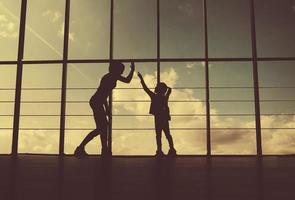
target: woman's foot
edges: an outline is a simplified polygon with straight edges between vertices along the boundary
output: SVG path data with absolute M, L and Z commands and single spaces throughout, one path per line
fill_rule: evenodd
M 75 151 L 74 154 L 75 157 L 78 158 L 84 158 L 89 155 L 87 153 L 84 148 L 85 147 L 82 147 L 78 146 Z
M 155 157 L 158 158 L 163 158 L 165 155 L 162 150 L 157 150 L 156 153 Z
M 110 152 L 108 149 L 102 149 L 101 152 L 101 157 L 104 158 L 108 158 L 112 156 L 111 150 Z
M 174 149 L 170 149 L 167 155 L 169 157 L 173 157 L 177 156 L 176 150 L 173 148 Z

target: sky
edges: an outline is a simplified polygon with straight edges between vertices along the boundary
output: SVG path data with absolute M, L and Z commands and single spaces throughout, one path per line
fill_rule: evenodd
M 210 96 L 212 154 L 256 154 L 252 62 L 211 62 L 209 68 Z M 173 88 L 169 104 L 172 115 L 198 115 L 196 116 L 173 116 L 170 125 L 176 148 L 179 154 L 206 154 L 206 141 L 205 72 L 204 62 L 161 62 L 161 80 Z M 156 149 L 153 116 L 148 116 L 149 106 L 149 98 L 140 87 L 140 83 L 136 73 L 130 84 L 119 83 L 114 91 L 113 114 L 113 155 L 153 155 Z M 160 0 L 160 58 L 203 58 L 205 54 L 204 49 L 203 9 L 202 0 Z M 156 0 L 114 0 L 114 59 L 131 58 L 157 58 Z M 59 124 L 62 64 L 24 65 L 20 129 L 43 128 L 59 129 Z M 209 58 L 251 58 L 251 41 L 250 14 L 248 0 L 208 0 L 208 24 Z M 72 0 L 70 14 L 69 59 L 109 59 L 110 21 L 110 0 Z M 66 128 L 65 139 L 65 152 L 70 155 L 89 131 L 80 129 L 90 129 L 95 126 L 91 110 L 88 104 L 89 99 L 96 89 L 102 76 L 108 71 L 108 64 L 69 64 L 67 82 Z M 65 2 L 60 0 L 28 0 L 24 60 L 42 60 L 61 59 L 63 50 L 64 20 Z M 260 0 L 255 2 L 258 57 L 295 57 L 295 0 Z M 294 100 L 294 85 L 295 61 L 258 62 L 260 93 L 261 100 Z M 0 90 L 0 150 L 0 154 L 11 152 L 12 130 L 3 128 L 12 128 L 13 120 L 13 104 L 14 94 L 16 71 L 16 65 L 0 65 L 0 87 L 11 90 Z M 20 0 L 0 0 L 0 61 L 16 61 L 17 55 L 20 8 Z M 59 130 L 20 130 L 19 141 L 19 153 L 58 153 Z M 295 154 L 295 129 L 262 129 L 263 153 L 268 154 Z M 261 101 L 261 114 L 290 114 L 295 113 L 294 101 Z M 263 128 L 295 128 L 295 115 L 262 115 L 261 120 Z M 156 62 L 136 63 L 136 71 L 140 71 L 150 88 L 156 87 Z M 100 141 L 96 137 L 86 148 L 87 152 L 94 154 L 100 153 Z M 217 102 L 221 100 L 240 100 L 243 102 Z M 31 90 L 27 88 L 52 88 L 49 90 Z M 132 129 L 146 128 L 150 130 L 119 130 L 123 128 Z M 163 135 L 164 151 L 168 150 L 167 143 Z M 129 63 L 125 63 L 125 76 L 129 71 Z M 119 116 L 117 115 L 148 115 L 146 116 Z M 26 115 L 53 115 L 31 117 Z M 245 116 L 233 116 L 237 114 L 248 114 Z M 35 101 L 43 101 L 43 103 L 31 103 Z M 178 130 L 182 128 L 198 130 Z M 219 130 L 213 128 L 232 128 Z

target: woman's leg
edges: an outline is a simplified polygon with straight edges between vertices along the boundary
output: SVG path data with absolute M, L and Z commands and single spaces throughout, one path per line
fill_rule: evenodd
M 108 149 L 107 144 L 107 130 L 108 124 L 106 116 L 101 116 L 99 120 L 100 120 L 100 125 L 99 123 L 100 127 L 99 129 L 100 131 L 100 136 L 102 148 L 102 154 L 106 153 Z
M 94 117 L 96 125 L 96 129 L 98 133 L 99 134 L 100 134 L 101 143 L 102 147 L 102 153 L 106 152 L 108 148 L 107 147 L 107 131 L 108 123 L 106 114 L 105 110 L 103 106 L 99 106 L 96 113 L 95 112 Z
M 103 115 L 99 112 L 101 112 L 100 109 L 94 108 L 92 108 L 93 112 L 94 120 L 95 118 L 96 129 L 90 132 L 84 139 L 79 146 L 80 147 L 84 148 L 92 139 L 100 134 L 99 125 L 99 119 L 100 117 L 98 116 Z
M 83 147 L 84 148 L 92 139 L 98 135 L 99 135 L 99 133 L 97 129 L 96 129 L 92 131 L 84 138 L 84 139 L 79 146 L 79 147 Z

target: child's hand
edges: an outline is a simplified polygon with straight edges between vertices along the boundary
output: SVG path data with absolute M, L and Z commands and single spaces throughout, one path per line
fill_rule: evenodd
M 130 67 L 133 72 L 135 70 L 135 66 L 134 62 L 131 62 L 131 63 Z
M 140 72 L 137 73 L 137 74 L 140 79 L 144 79 L 143 78 Z

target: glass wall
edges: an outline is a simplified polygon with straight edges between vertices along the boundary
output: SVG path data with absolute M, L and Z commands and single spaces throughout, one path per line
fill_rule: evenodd
M 0 65 L 0 86 L 1 84 L 0 93 L 0 132 L 1 130 L 0 137 L 0 154 L 6 154 L 11 152 L 12 137 L 13 119 L 14 106 L 15 88 L 15 84 L 16 66 L 14 65 L 9 66 L 5 65 Z
M 213 154 L 256 154 L 255 120 L 254 97 L 252 74 L 252 63 L 248 62 L 219 62 L 217 63 L 210 63 L 209 67 L 210 75 L 210 88 L 211 100 L 210 104 L 211 116 L 211 130 L 212 135 L 211 140 Z
M 130 84 L 118 82 L 112 94 L 112 150 L 114 155 L 153 155 L 156 150 L 154 123 L 153 116 L 149 114 L 150 99 L 143 90 L 136 73 L 141 72 L 149 88 L 153 91 L 158 81 L 164 82 L 173 89 L 169 102 L 171 115 L 170 128 L 179 155 L 226 155 L 230 154 L 247 155 L 257 154 L 257 146 L 262 148 L 264 154 L 295 154 L 294 122 L 294 61 L 294 21 L 295 5 L 293 1 L 262 0 L 253 2 L 255 7 L 251 7 L 252 0 L 131 0 L 48 0 L 44 1 L 32 0 L 13 1 L 1 0 L 0 8 L 0 154 L 8 154 L 16 147 L 19 153 L 58 154 L 60 145 L 64 145 L 64 154 L 73 154 L 76 147 L 95 126 L 92 111 L 89 106 L 89 100 L 99 86 L 100 80 L 108 71 L 110 59 L 123 61 L 125 65 L 124 77 L 128 74 L 131 60 L 135 62 L 136 71 Z M 86 146 L 86 151 L 90 154 L 100 154 L 101 143 L 98 136 Z M 18 146 L 12 147 L 13 134 L 18 136 Z M 262 146 L 257 145 L 256 138 L 261 130 Z M 162 138 L 164 151 L 169 151 L 164 134 Z M 26 20 L 21 20 L 21 4 L 26 15 Z M 65 30 L 69 30 L 68 41 L 64 41 Z M 19 117 L 19 129 L 13 130 L 13 124 L 18 122 Z M 254 82 L 256 66 L 258 71 L 258 81 Z M 255 11 L 255 21 L 251 21 L 251 12 Z M 20 114 L 14 109 L 20 102 Z M 25 33 L 24 41 L 19 37 L 20 33 Z M 258 119 L 261 123 L 261 127 L 255 127 Z M 256 36 L 252 30 L 256 26 Z M 16 76 L 22 79 L 17 83 Z M 65 116 L 61 115 L 65 107 Z M 63 95 L 66 101 L 61 101 Z M 210 133 L 211 140 L 207 140 Z
M 261 109 L 262 137 L 262 145 L 264 154 L 293 154 L 295 151 L 294 141 L 295 137 L 294 133 L 295 123 L 294 112 L 295 114 L 295 97 L 294 90 L 295 82 L 293 76 L 295 69 L 295 62 L 286 61 L 282 62 L 278 61 L 274 62 L 259 62 L 259 69 L 260 87 L 261 95 L 261 103 L 260 101 Z
M 54 154 L 58 153 L 58 149 L 60 117 L 60 101 L 61 69 L 61 64 L 55 65 L 50 64 L 48 65 L 23 65 L 22 90 L 20 118 L 19 141 L 18 149 L 20 153 L 43 153 Z

